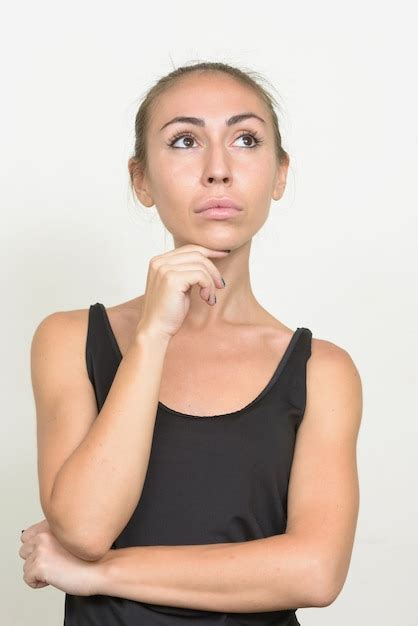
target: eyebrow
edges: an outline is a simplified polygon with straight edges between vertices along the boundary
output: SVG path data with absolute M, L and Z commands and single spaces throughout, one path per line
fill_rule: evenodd
M 163 125 L 160 129 L 160 132 L 169 125 L 175 123 L 184 123 L 193 124 L 197 126 L 205 127 L 205 123 L 204 119 L 195 117 L 187 116 L 177 116 L 172 119 Z M 265 120 L 256 114 L 249 112 L 235 115 L 226 120 L 225 121 L 226 126 L 230 126 L 234 124 L 239 123 L 247 119 L 251 118 L 255 118 L 259 120 L 265 124 Z

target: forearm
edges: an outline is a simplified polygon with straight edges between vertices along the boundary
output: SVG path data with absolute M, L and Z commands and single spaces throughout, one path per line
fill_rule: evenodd
M 129 520 L 138 502 L 147 471 L 156 417 L 161 375 L 167 346 L 166 342 L 152 337 L 144 333 L 136 337 L 126 352 L 117 371 L 104 404 L 84 440 L 68 459 L 57 475 L 51 497 L 51 520 L 54 533 L 69 551 L 73 545 L 89 547 L 94 537 L 93 551 L 112 542 Z
M 300 541 L 286 534 L 245 542 L 201 545 L 161 546 L 142 546 L 111 550 L 97 564 L 97 594 L 108 595 L 154 604 L 224 612 L 262 612 L 314 606 L 313 592 L 317 567 L 316 559 L 310 554 Z

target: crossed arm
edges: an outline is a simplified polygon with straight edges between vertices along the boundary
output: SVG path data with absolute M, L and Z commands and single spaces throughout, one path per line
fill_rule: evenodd
M 353 545 L 359 505 L 359 490 L 356 459 L 356 445 L 362 413 L 362 388 L 359 374 L 350 356 L 346 351 L 327 341 L 316 341 L 308 365 L 308 395 L 305 413 L 297 437 L 288 491 L 288 515 L 286 533 L 246 542 L 187 546 L 141 546 L 108 551 L 91 565 L 96 569 L 97 593 L 156 604 L 225 612 L 255 612 L 330 605 L 339 594 L 347 576 Z
M 359 504 L 359 491 L 356 461 L 356 445 L 362 410 L 362 392 L 359 374 L 351 358 L 346 351 L 327 341 L 312 340 L 312 355 L 307 364 L 307 400 L 305 413 L 297 434 L 287 499 L 287 526 L 284 534 L 246 542 L 183 546 L 141 546 L 109 551 L 114 537 L 101 538 L 100 545 L 96 542 L 94 553 L 74 540 L 59 544 L 60 532 L 56 538 L 44 532 L 36 542 L 32 539 L 43 525 L 37 525 L 23 534 L 20 554 L 25 560 L 25 580 L 32 586 L 52 584 L 68 592 L 83 595 L 84 575 L 90 575 L 88 594 L 110 595 L 155 604 L 227 612 L 255 612 L 330 605 L 341 591 L 347 574 L 353 545 Z M 45 410 L 45 397 L 52 391 L 46 387 L 41 398 L 44 421 L 48 422 L 47 436 L 41 427 L 43 446 L 42 460 L 48 448 L 48 438 L 55 436 L 57 424 L 50 419 L 51 400 Z M 48 457 L 46 467 L 41 466 L 46 518 L 50 517 L 49 499 L 52 471 L 56 458 Z M 91 417 L 93 421 L 96 408 L 91 397 Z M 65 418 L 70 412 L 66 403 L 61 409 Z M 38 361 L 42 364 L 46 359 L 42 348 Z M 90 414 L 84 406 L 83 420 Z
M 312 590 L 317 587 L 313 583 L 318 572 L 318 563 L 290 536 L 285 534 L 241 543 L 233 543 L 181 546 L 149 546 L 133 547 L 111 550 L 99 561 L 95 562 L 97 569 L 96 589 L 99 594 L 116 596 L 148 603 L 224 612 L 249 612 L 270 611 L 307 606 L 320 606 Z

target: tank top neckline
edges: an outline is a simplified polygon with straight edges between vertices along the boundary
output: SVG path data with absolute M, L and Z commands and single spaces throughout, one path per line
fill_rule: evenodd
M 257 396 L 245 406 L 240 409 L 227 413 L 204 416 L 194 415 L 178 411 L 166 405 L 158 400 L 158 408 L 163 411 L 169 414 L 184 418 L 189 418 L 196 421 L 203 420 L 209 420 L 217 418 L 225 418 L 237 416 L 245 413 L 263 398 L 273 387 L 279 378 L 285 367 L 304 329 L 304 327 L 298 327 L 293 333 L 282 356 L 279 361 L 275 370 L 267 383 Z M 124 358 L 121 351 L 110 321 L 107 310 L 103 303 L 98 302 L 99 307 L 102 312 L 106 330 L 114 352 L 120 362 Z

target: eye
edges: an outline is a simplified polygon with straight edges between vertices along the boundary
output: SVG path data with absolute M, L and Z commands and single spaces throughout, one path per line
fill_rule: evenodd
M 179 131 L 174 134 L 167 144 L 170 147 L 176 149 L 186 149 L 193 146 L 188 145 L 178 146 L 174 145 L 181 139 L 189 139 L 192 143 L 195 139 L 191 132 Z M 245 146 L 249 148 L 254 148 L 261 144 L 264 140 L 258 137 L 257 131 L 246 131 L 239 135 L 236 140 L 244 138 L 251 137 L 255 142 L 251 145 Z
M 256 147 L 263 142 L 263 140 L 259 138 L 257 132 L 250 132 L 246 131 L 240 135 L 237 139 L 247 138 L 250 137 L 254 140 L 254 144 L 247 146 L 247 147 L 251 148 L 255 148 Z
M 189 140 L 194 142 L 194 138 L 192 134 L 181 131 L 178 131 L 170 140 L 168 144 L 170 146 L 168 147 L 177 148 L 179 147 L 174 145 L 174 144 L 181 139 L 187 138 Z M 183 144 L 182 148 L 186 148 L 190 146 L 184 146 Z

